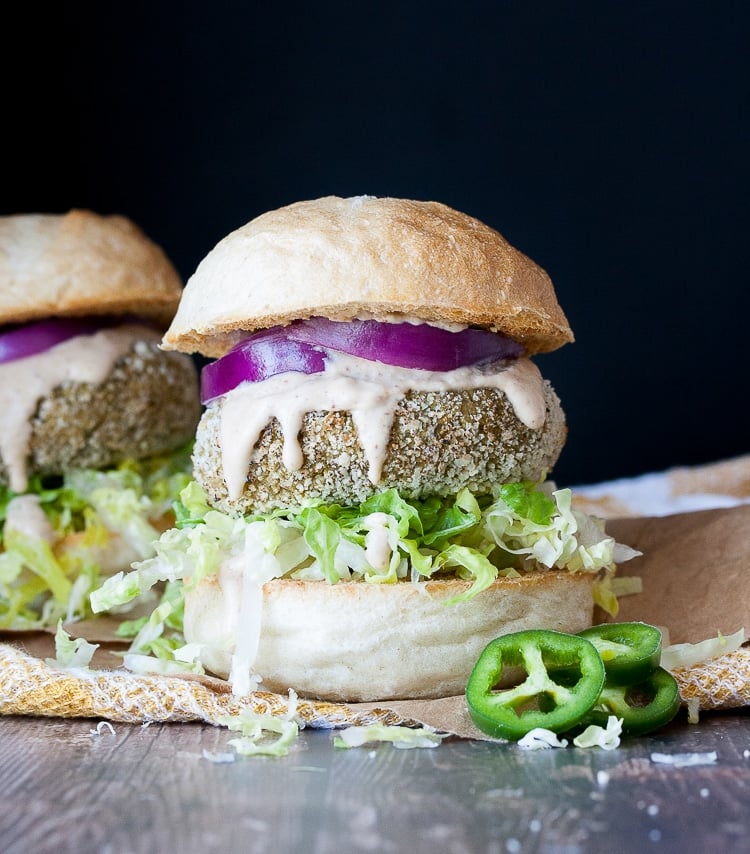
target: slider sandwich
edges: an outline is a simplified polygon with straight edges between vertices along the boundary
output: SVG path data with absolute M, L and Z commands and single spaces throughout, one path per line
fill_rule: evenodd
M 189 356 L 161 351 L 158 344 L 179 302 L 183 283 L 165 253 L 126 218 L 75 210 L 65 214 L 25 214 L 0 217 L 0 629 L 21 630 L 54 627 L 58 621 L 90 617 L 89 594 L 108 575 L 153 554 L 152 542 L 174 522 L 171 501 L 190 478 L 189 448 L 200 413 L 197 370 Z
M 531 358 L 574 340 L 548 275 L 491 228 L 440 203 L 366 197 L 303 201 L 260 216 L 221 240 L 190 277 L 162 347 L 212 358 L 202 372 L 203 411 L 193 452 L 194 482 L 182 492 L 177 508 L 178 525 L 156 543 L 156 557 L 136 564 L 132 573 L 113 578 L 94 596 L 99 609 L 120 605 L 164 579 L 184 584 L 184 643 L 175 658 L 228 679 L 237 694 L 259 687 L 343 702 L 462 694 L 470 669 L 487 643 L 502 633 L 536 627 L 578 632 L 591 624 L 595 600 L 614 611 L 610 582 L 617 561 L 633 554 L 606 535 L 600 525 L 570 508 L 570 493 L 546 481 L 566 441 L 566 422 L 558 397 Z

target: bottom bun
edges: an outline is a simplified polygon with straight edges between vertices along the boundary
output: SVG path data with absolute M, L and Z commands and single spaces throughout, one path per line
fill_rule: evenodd
M 471 583 L 458 580 L 437 580 L 418 585 L 407 582 L 384 584 L 341 582 L 332 586 L 322 581 L 273 580 L 263 586 L 261 633 L 253 671 L 262 678 L 262 689 L 281 693 L 293 688 L 299 695 L 340 702 L 351 702 L 444 697 L 462 694 L 471 671 L 483 648 L 498 635 L 531 628 L 545 628 L 574 633 L 592 625 L 593 609 L 592 574 L 542 570 L 519 578 L 500 579 L 469 601 L 449 604 L 445 601 L 468 589 Z M 240 595 L 226 596 L 216 576 L 208 576 L 185 599 L 185 641 L 205 645 L 200 658 L 207 670 L 228 679 L 239 617 Z M 238 588 L 230 582 L 227 588 L 236 593 Z

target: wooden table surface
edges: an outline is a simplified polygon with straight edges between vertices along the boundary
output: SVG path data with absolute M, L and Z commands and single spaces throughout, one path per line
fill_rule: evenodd
M 750 852 L 750 713 L 743 711 L 702 715 L 699 725 L 688 725 L 683 714 L 660 733 L 625 742 L 615 752 L 598 749 L 521 750 L 516 745 L 454 740 L 433 749 L 398 750 L 387 744 L 346 750 L 333 748 L 331 731 L 305 730 L 286 758 L 249 757 L 221 765 L 205 759 L 203 752 L 224 753 L 232 733 L 203 724 L 114 725 L 114 733 L 90 720 L 7 718 L 0 720 L 0 850 L 5 854 L 59 852 L 122 854 L 129 852 L 311 852 L 318 854 L 356 852 L 463 853 L 538 852 L 568 854 L 583 852 Z M 711 753 L 717 752 L 716 764 L 681 767 L 654 762 L 651 754 Z

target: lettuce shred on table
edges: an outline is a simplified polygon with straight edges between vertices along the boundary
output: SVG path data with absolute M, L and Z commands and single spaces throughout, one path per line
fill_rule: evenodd
M 623 722 L 623 720 L 611 714 L 608 718 L 606 727 L 595 725 L 590 725 L 573 738 L 573 746 L 580 748 L 591 748 L 596 747 L 606 750 L 613 750 L 619 748 Z M 568 740 L 547 729 L 539 727 L 531 730 L 516 742 L 519 747 L 526 750 L 535 750 L 555 748 L 567 748 Z
M 35 537 L 20 529 L 5 526 L 9 505 L 19 495 L 5 486 L 0 486 L 0 630 L 26 630 L 55 627 L 60 619 L 67 621 L 91 617 L 89 597 L 91 591 L 100 587 L 107 573 L 124 553 L 128 564 L 135 557 L 143 559 L 154 555 L 153 544 L 160 534 L 161 521 L 171 509 L 174 498 L 190 480 L 190 446 L 185 446 L 175 452 L 139 461 L 126 461 L 108 470 L 78 469 L 58 477 L 31 477 L 24 496 L 33 496 L 53 532 L 50 540 Z
M 439 733 L 428 727 L 408 727 L 400 725 L 387 725 L 376 723 L 362 726 L 351 726 L 343 729 L 334 736 L 334 748 L 352 748 L 370 745 L 377 743 L 389 743 L 395 748 L 403 749 L 426 748 L 434 748 L 439 746 L 443 739 L 447 737 L 447 733 Z
M 271 567 L 271 577 L 321 581 L 333 584 L 347 579 L 380 585 L 407 581 L 418 585 L 434 578 L 457 577 L 471 582 L 466 591 L 453 599 L 450 604 L 474 597 L 501 576 L 510 577 L 552 568 L 595 574 L 594 599 L 611 614 L 616 612 L 617 602 L 611 586 L 616 564 L 639 554 L 606 534 L 602 523 L 572 508 L 570 489 L 555 490 L 553 484 L 515 483 L 502 486 L 495 497 L 477 497 L 465 488 L 456 497 L 406 501 L 394 488 L 377 494 L 355 507 L 314 503 L 292 510 L 277 510 L 266 515 L 231 516 L 210 507 L 200 486 L 193 480 L 183 490 L 174 506 L 176 523 L 153 544 L 154 555 L 134 563 L 132 571 L 112 576 L 90 595 L 93 612 L 107 611 L 137 600 L 157 585 L 166 582 L 169 603 L 142 634 L 144 623 L 132 630 L 135 638 L 131 651 L 178 661 L 188 658 L 179 644 L 180 592 L 197 584 L 204 577 L 217 571 L 224 560 L 237 560 L 242 565 L 262 554 Z M 173 631 L 164 643 L 165 630 L 171 619 Z
M 611 714 L 608 718 L 606 727 L 602 727 L 597 725 L 590 725 L 573 739 L 573 743 L 576 747 L 583 748 L 598 747 L 605 750 L 613 750 L 618 748 L 620 744 L 620 737 L 622 734 L 623 720 Z
M 743 627 L 727 637 L 720 632 L 714 637 L 704 639 L 696 643 L 683 643 L 669 645 L 662 650 L 661 663 L 664 668 L 671 671 L 681 668 L 688 668 L 739 649 L 745 643 L 745 629 Z
M 235 715 L 221 716 L 217 722 L 231 731 L 240 733 L 239 737 L 231 739 L 227 743 L 241 756 L 253 756 L 260 755 L 280 757 L 288 754 L 290 747 L 297 738 L 300 730 L 304 725 L 297 715 L 298 699 L 296 693 L 290 689 L 286 712 L 282 715 L 273 715 L 256 712 L 249 708 L 243 709 Z M 205 758 L 218 762 L 232 761 L 234 754 L 226 754 L 212 755 L 204 753 Z
M 91 643 L 81 637 L 73 638 L 64 630 L 61 619 L 58 624 L 55 636 L 55 659 L 46 659 L 46 663 L 51 666 L 64 669 L 87 669 L 99 645 Z

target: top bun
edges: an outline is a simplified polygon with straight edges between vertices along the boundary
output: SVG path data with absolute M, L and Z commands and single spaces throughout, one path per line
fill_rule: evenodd
M 0 217 L 0 324 L 21 323 L 48 317 L 115 314 L 135 314 L 155 320 L 166 328 L 176 309 L 183 289 L 181 278 L 161 248 L 154 243 L 130 220 L 121 216 L 101 216 L 86 210 L 73 210 L 66 214 L 23 214 Z
M 548 274 L 487 225 L 440 203 L 362 196 L 347 199 L 332 197 L 300 202 L 264 214 L 226 236 L 203 260 L 187 283 L 178 311 L 163 340 L 163 347 L 220 358 L 249 332 L 314 316 L 323 316 L 334 320 L 418 318 L 426 322 L 466 324 L 500 331 L 522 343 L 529 354 L 550 351 L 574 339 Z

